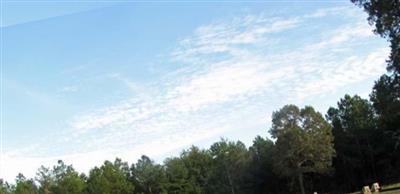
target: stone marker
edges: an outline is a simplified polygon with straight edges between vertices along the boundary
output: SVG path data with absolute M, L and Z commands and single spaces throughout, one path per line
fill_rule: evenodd
M 375 192 L 373 193 L 378 192 L 379 192 L 380 188 L 379 184 L 376 182 L 377 183 L 373 183 L 371 187 L 372 192 Z
M 369 186 L 364 186 L 362 189 L 362 194 L 371 194 L 371 190 L 370 190 Z

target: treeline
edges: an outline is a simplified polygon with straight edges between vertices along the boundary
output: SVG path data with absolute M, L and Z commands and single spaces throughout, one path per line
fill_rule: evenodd
M 162 165 L 154 163 L 149 157 L 143 156 L 135 163 L 130 165 L 119 158 L 112 162 L 106 160 L 102 166 L 91 169 L 88 175 L 78 173 L 71 165 L 67 165 L 60 161 L 51 168 L 40 167 L 34 179 L 28 179 L 19 173 L 13 186 L 2 182 L 0 193 L 5 194 L 163 194 L 227 194 L 290 193 L 318 191 L 319 192 L 340 193 L 357 190 L 363 185 L 375 182 L 387 183 L 391 181 L 398 181 L 400 177 L 400 151 L 399 147 L 400 140 L 395 138 L 392 132 L 399 133 L 399 127 L 394 131 L 389 128 L 382 128 L 387 124 L 374 107 L 375 103 L 357 96 L 346 95 L 336 106 L 329 109 L 325 118 L 311 107 L 298 108 L 294 105 L 288 105 L 273 113 L 272 126 L 269 132 L 276 141 L 258 136 L 254 140 L 252 145 L 248 148 L 240 141 L 234 142 L 223 139 L 211 145 L 209 149 L 200 149 L 194 146 L 182 152 L 180 156 L 166 159 Z
M 241 142 L 222 139 L 206 149 L 200 149 L 194 146 L 181 152 L 180 156 L 166 159 L 163 164 L 157 164 L 146 156 L 142 156 L 135 164 L 129 164 L 117 158 L 114 162 L 106 161 L 99 167 L 95 167 L 87 174 L 79 174 L 71 165 L 67 165 L 60 161 L 52 168 L 40 167 L 35 178 L 27 178 L 20 174 L 16 178 L 15 185 L 0 181 L 0 194 L 228 194 L 303 193 L 316 191 L 320 193 L 341 193 L 358 190 L 364 185 L 369 185 L 374 182 L 387 183 L 400 181 L 400 9 L 400 0 L 351 0 L 357 5 L 363 8 L 369 15 L 368 21 L 375 26 L 375 32 L 390 41 L 391 51 L 387 64 L 388 72 L 377 79 L 368 100 L 357 96 L 346 95 L 324 115 L 316 111 L 310 106 L 300 108 L 294 105 L 286 105 L 272 114 L 272 125 L 269 132 L 273 140 L 259 136 L 255 138 L 252 145 L 248 148 Z

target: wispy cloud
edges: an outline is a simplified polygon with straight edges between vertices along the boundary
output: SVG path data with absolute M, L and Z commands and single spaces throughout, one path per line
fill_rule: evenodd
M 215 23 L 199 27 L 195 31 L 193 35 L 182 40 L 179 45 L 172 54 L 172 57 L 179 61 L 187 62 L 204 61 L 204 55 L 226 54 L 233 55 L 239 54 L 244 51 L 241 47 L 248 45 L 257 44 L 268 41 L 269 37 L 265 35 L 271 33 L 275 33 L 294 28 L 301 22 L 298 18 L 280 18 L 276 17 L 270 18 L 266 18 L 260 15 L 258 16 L 250 15 L 242 18 L 236 18 L 232 21 L 228 23 Z
M 72 122 L 72 127 L 80 133 L 99 134 L 107 138 L 95 139 L 106 147 L 109 141 L 123 139 L 124 143 L 128 142 L 139 145 L 149 139 L 170 138 L 176 134 L 190 134 L 196 131 L 207 131 L 231 123 L 238 115 L 248 117 L 241 110 L 245 107 L 256 107 L 258 101 L 262 101 L 266 99 L 295 100 L 299 101 L 310 96 L 326 93 L 347 85 L 363 81 L 384 71 L 384 59 L 388 51 L 382 48 L 372 49 L 369 53 L 355 51 L 372 39 L 371 29 L 365 22 L 361 23 L 358 19 L 344 23 L 331 29 L 321 30 L 311 42 L 299 42 L 301 46 L 280 51 L 266 51 L 265 47 L 273 47 L 277 44 L 288 44 L 295 39 L 303 36 L 289 37 L 285 40 L 270 33 L 277 33 L 281 36 L 291 30 L 305 26 L 313 25 L 313 20 L 305 16 L 291 17 L 266 17 L 261 14 L 234 18 L 230 21 L 217 22 L 197 28 L 192 35 L 181 40 L 171 54 L 173 61 L 186 64 L 183 68 L 170 73 L 148 88 L 149 98 L 140 98 L 134 97 L 120 104 L 80 115 Z M 350 52 L 340 52 L 340 49 L 354 50 Z M 257 114 L 267 114 L 261 108 Z M 327 14 L 334 14 L 326 10 Z

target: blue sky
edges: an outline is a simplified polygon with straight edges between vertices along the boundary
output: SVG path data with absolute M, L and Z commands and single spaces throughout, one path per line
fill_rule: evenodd
M 3 1 L 2 6 L 2 47 L 3 83 L 2 87 L 3 107 L 3 153 L 1 159 L 0 177 L 11 181 L 19 171 L 32 178 L 40 165 L 51 166 L 60 158 L 71 164 L 80 171 L 87 172 L 89 168 L 101 164 L 104 160 L 119 157 L 134 163 L 141 154 L 145 154 L 160 162 L 166 157 L 178 155 L 180 151 L 194 144 L 204 148 L 223 137 L 235 140 L 241 140 L 249 146 L 256 135 L 268 136 L 271 113 L 286 104 L 312 105 L 323 113 L 347 93 L 367 97 L 374 81 L 385 71 L 385 60 L 388 55 L 388 44 L 382 39 L 373 34 L 366 21 L 366 14 L 347 1 L 316 2 L 271 1 L 247 3 L 239 2 L 185 2 L 131 2 L 125 1 L 96 3 L 92 1 L 79 2 L 57 1 Z

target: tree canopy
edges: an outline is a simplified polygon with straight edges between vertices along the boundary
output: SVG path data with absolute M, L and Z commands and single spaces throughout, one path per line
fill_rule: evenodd
M 391 45 L 391 54 L 390 54 L 387 67 L 389 71 L 395 71 L 400 73 L 400 10 L 400 1 L 396 0 L 350 0 L 355 4 L 363 8 L 369 15 L 368 19 L 369 23 L 375 26 L 375 32 L 381 36 L 389 41 Z
M 331 127 L 321 114 L 317 112 L 310 106 L 300 109 L 294 105 L 286 105 L 278 111 L 273 113 L 272 120 L 272 126 L 270 133 L 276 138 L 274 160 L 274 167 L 277 174 L 288 177 L 298 177 L 300 187 L 302 194 L 305 193 L 303 182 L 303 174 L 308 173 L 324 173 L 330 170 L 332 159 L 335 153 L 333 146 L 333 137 L 331 131 Z

